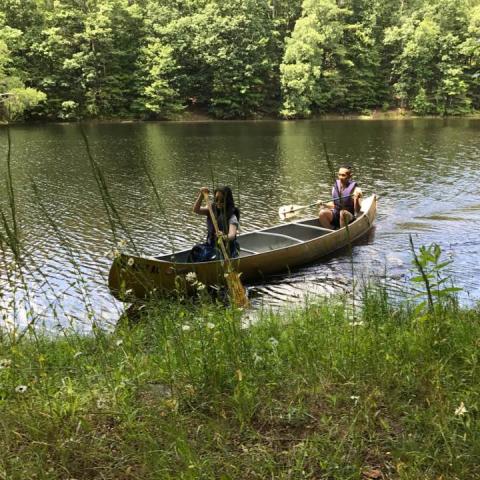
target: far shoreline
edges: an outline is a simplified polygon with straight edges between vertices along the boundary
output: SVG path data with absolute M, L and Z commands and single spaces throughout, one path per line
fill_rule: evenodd
M 476 112 L 464 115 L 419 115 L 415 114 L 411 111 L 400 109 L 393 109 L 385 112 L 374 110 L 369 115 L 355 112 L 347 113 L 343 113 L 333 112 L 322 114 L 313 115 L 307 118 L 293 118 L 289 119 L 278 116 L 269 115 L 245 118 L 219 119 L 202 112 L 195 112 L 189 111 L 171 118 L 145 119 L 131 117 L 91 118 L 64 120 L 35 119 L 13 122 L 0 122 L 0 126 L 17 125 L 34 125 L 43 124 L 66 125 L 89 124 L 125 124 L 148 123 L 183 124 L 226 123 L 246 123 L 283 122 L 287 123 L 294 122 L 323 121 L 338 121 L 342 120 L 351 121 L 391 121 L 414 120 L 420 119 L 437 120 L 463 119 L 472 120 L 480 120 L 480 112 Z

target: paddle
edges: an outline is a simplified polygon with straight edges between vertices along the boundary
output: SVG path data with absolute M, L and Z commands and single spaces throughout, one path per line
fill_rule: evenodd
M 319 205 L 325 205 L 330 202 L 340 199 L 339 197 L 326 201 L 319 200 L 316 202 L 311 204 L 305 205 L 285 205 L 280 207 L 278 211 L 279 217 L 284 220 L 295 215 L 299 212 L 307 208 Z M 346 198 L 345 196 L 340 198 Z
M 285 219 L 296 214 L 298 212 L 307 208 L 319 205 L 323 203 L 323 202 L 318 201 L 316 202 L 311 204 L 305 205 L 296 205 L 294 204 L 281 206 L 278 211 L 279 216 L 281 219 Z
M 228 254 L 220 231 L 218 225 L 217 220 L 212 210 L 209 200 L 208 193 L 204 192 L 204 198 L 206 202 L 210 217 L 213 224 L 220 248 L 224 257 L 225 276 L 232 301 L 237 307 L 247 307 L 249 304 L 244 288 L 240 279 L 240 273 L 235 272 L 230 258 Z

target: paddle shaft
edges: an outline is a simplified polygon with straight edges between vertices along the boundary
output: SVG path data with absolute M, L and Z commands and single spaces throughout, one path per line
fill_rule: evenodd
M 214 214 L 209 200 L 208 193 L 204 192 L 203 194 L 206 202 L 210 217 L 219 241 L 220 248 L 224 257 L 225 262 L 230 266 L 230 258 L 227 252 L 218 224 L 217 220 Z
M 284 206 L 279 208 L 279 212 L 281 212 L 281 214 L 286 214 L 291 213 L 308 208 L 313 206 L 320 205 L 324 205 L 328 203 L 329 202 L 339 200 L 353 196 L 353 194 L 352 194 L 348 196 L 337 197 L 333 198 L 332 199 L 327 201 L 319 200 L 316 202 L 311 204 L 300 206 L 295 206 L 295 209 L 293 205 L 289 208 L 287 208 L 291 206 Z

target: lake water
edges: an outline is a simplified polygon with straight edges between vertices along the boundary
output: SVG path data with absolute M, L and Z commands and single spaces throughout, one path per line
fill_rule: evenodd
M 138 249 L 145 254 L 154 255 L 184 248 L 202 240 L 205 233 L 204 219 L 190 212 L 199 187 L 230 184 L 242 212 L 241 223 L 243 232 L 279 223 L 278 207 L 288 203 L 305 204 L 329 197 L 331 178 L 323 148 L 325 142 L 332 164 L 352 164 L 355 177 L 366 194 L 374 192 L 380 196 L 375 230 L 353 248 L 355 277 L 385 276 L 390 284 L 400 286 L 406 282 L 411 266 L 408 233 L 418 246 L 437 242 L 454 262 L 451 271 L 457 285 L 462 286 L 461 301 L 467 303 L 480 298 L 480 199 L 480 119 L 416 119 L 395 121 L 334 121 L 87 124 L 85 128 L 93 156 L 105 176 L 113 202 Z M 111 260 L 105 255 L 115 244 L 107 214 L 77 125 L 55 124 L 10 127 L 12 143 L 11 162 L 23 256 L 26 260 L 21 274 L 7 269 L 8 253 L 0 261 L 0 286 L 4 320 L 13 314 L 21 324 L 29 321 L 29 308 L 49 325 L 74 317 L 87 328 L 93 320 L 113 324 L 124 307 L 110 296 L 106 280 Z M 347 252 L 342 251 L 324 260 L 250 288 L 253 306 L 275 306 L 302 300 L 305 296 L 349 291 L 352 281 L 352 266 Z M 2 175 L 6 172 L 6 127 L 1 127 Z M 4 212 L 9 212 L 4 181 L 0 190 L 0 204 Z M 149 179 L 153 180 L 161 197 L 160 207 Z M 29 285 L 29 298 L 21 297 L 24 284 Z

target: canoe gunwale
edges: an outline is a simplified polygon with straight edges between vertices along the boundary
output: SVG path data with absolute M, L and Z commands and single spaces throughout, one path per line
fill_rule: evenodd
M 289 245 L 272 250 L 280 253 L 284 250 L 302 245 L 307 245 L 318 240 L 320 238 L 326 238 L 333 235 L 338 235 L 346 230 L 347 226 L 336 230 L 332 230 L 312 225 L 305 225 L 299 222 L 312 221 L 317 217 L 310 217 L 301 219 L 297 221 L 272 226 L 246 233 L 239 236 L 239 243 L 242 237 L 251 234 L 265 234 L 279 236 L 289 238 L 296 241 L 297 244 Z M 318 230 L 326 233 L 317 237 L 304 241 L 287 235 L 271 233 L 266 231 L 281 226 L 291 224 L 311 229 Z M 199 262 L 180 262 L 170 261 L 164 258 L 169 255 L 167 254 L 156 257 L 140 257 L 156 262 L 160 262 L 174 266 L 179 265 L 198 266 Z M 366 218 L 371 229 L 372 223 L 368 215 L 369 210 L 366 210 L 347 227 L 352 228 L 363 219 Z M 244 258 L 250 258 L 254 256 L 270 253 L 268 250 L 261 252 L 256 252 L 244 257 L 238 257 L 233 260 L 237 261 Z M 219 265 L 224 262 L 221 260 L 212 260 L 214 261 L 201 262 L 201 265 Z M 373 197 L 372 205 L 377 203 L 375 194 L 370 197 L 366 197 L 369 199 Z M 177 253 L 177 255 L 190 251 L 190 248 Z M 254 252 L 254 250 L 242 249 L 245 251 Z M 133 257 L 127 254 L 128 258 Z M 353 240 L 359 237 L 355 237 Z

